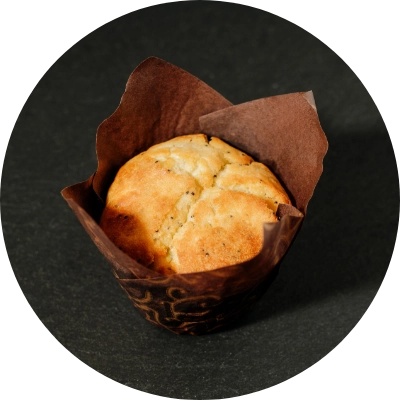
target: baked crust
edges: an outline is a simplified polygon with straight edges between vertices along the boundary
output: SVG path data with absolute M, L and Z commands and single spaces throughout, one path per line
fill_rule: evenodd
M 154 146 L 130 160 L 120 169 L 108 191 L 105 208 L 101 217 L 100 225 L 107 235 L 119 248 L 141 264 L 165 274 L 199 272 L 239 263 L 252 258 L 261 250 L 263 238 L 263 222 L 277 222 L 276 211 L 279 203 L 290 204 L 290 199 L 277 179 L 267 167 L 215 137 L 209 140 L 203 133 L 178 137 Z

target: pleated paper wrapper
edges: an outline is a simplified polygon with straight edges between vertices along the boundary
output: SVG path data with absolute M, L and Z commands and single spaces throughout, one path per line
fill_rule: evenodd
M 323 169 L 322 162 L 328 147 L 327 140 L 320 125 L 312 92 L 302 92 L 269 97 L 234 105 L 199 79 L 185 71 L 161 59 L 150 57 L 141 63 L 130 76 L 119 106 L 111 116 L 101 123 L 97 131 L 96 147 L 98 160 L 98 170 L 84 182 L 75 184 L 64 189 L 62 195 L 94 242 L 111 264 L 114 275 L 137 309 L 149 322 L 175 333 L 197 335 L 217 330 L 238 319 L 263 294 L 277 274 L 281 262 L 303 223 L 308 205 Z M 200 132 L 210 136 L 216 136 L 268 166 L 278 178 L 291 198 L 293 206 L 280 205 L 277 213 L 279 222 L 264 224 L 264 240 L 262 250 L 252 260 L 210 271 L 164 276 L 143 266 L 124 253 L 107 237 L 98 224 L 108 190 L 119 168 L 131 158 L 152 146 L 178 136 Z

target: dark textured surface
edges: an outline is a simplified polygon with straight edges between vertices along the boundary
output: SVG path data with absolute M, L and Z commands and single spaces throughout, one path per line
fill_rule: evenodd
M 397 232 L 399 192 L 397 170 L 389 137 L 378 111 L 363 85 L 345 63 L 314 37 L 285 21 L 263 12 L 241 6 L 218 3 L 187 2 L 149 8 L 121 18 L 92 33 L 67 52 L 46 74 L 30 96 L 16 124 L 6 155 L 2 183 L 2 223 L 9 257 L 22 290 L 38 316 L 57 339 L 81 360 L 110 378 L 137 389 L 168 397 L 201 399 L 231 397 L 267 388 L 295 375 L 319 360 L 335 347 L 357 323 L 373 300 L 387 269 Z M 247 315 L 229 330 L 201 337 L 179 337 L 152 326 L 139 315 L 113 277 L 109 267 L 59 194 L 61 188 L 90 176 L 96 170 L 95 133 L 98 125 L 116 109 L 129 73 L 149 55 L 158 56 L 187 70 L 214 88 L 234 104 L 276 94 L 313 90 L 321 122 L 330 144 L 322 178 L 309 205 L 306 223 L 283 263 L 278 276 L 267 293 Z

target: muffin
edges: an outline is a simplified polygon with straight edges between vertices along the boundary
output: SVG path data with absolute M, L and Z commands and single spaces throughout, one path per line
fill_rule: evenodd
M 263 222 L 278 222 L 276 212 L 279 204 L 291 204 L 289 197 L 277 179 L 269 169 L 246 154 L 215 137 L 209 138 L 201 133 L 176 137 L 168 141 L 155 145 L 126 162 L 119 170 L 107 193 L 106 204 L 100 219 L 100 226 L 112 242 L 122 251 L 141 264 L 164 275 L 209 271 L 226 266 L 238 264 L 256 256 L 263 247 Z
M 323 170 L 323 160 L 329 145 L 320 124 L 312 92 L 294 93 L 258 99 L 235 105 L 190 73 L 155 57 L 150 57 L 142 62 L 130 75 L 118 109 L 98 127 L 96 138 L 97 170 L 86 180 L 63 189 L 62 195 L 99 250 L 109 262 L 115 278 L 141 315 L 152 324 L 177 334 L 199 335 L 215 331 L 235 321 L 256 303 L 276 277 L 286 254 L 305 221 L 308 205 Z M 276 184 L 269 186 L 272 195 L 264 195 L 251 204 L 240 218 L 238 213 L 245 207 L 242 202 L 230 212 L 226 208 L 230 202 L 252 190 L 264 182 L 274 182 L 268 173 L 261 173 L 254 162 L 239 151 L 227 148 L 211 160 L 204 153 L 225 145 L 213 137 L 209 142 L 204 135 L 195 135 L 200 147 L 193 154 L 176 140 L 172 148 L 162 143 L 175 137 L 202 131 L 232 144 L 273 169 L 289 194 L 293 205 L 281 203 L 289 198 L 270 200 L 282 189 Z M 258 235 L 257 229 L 263 230 L 262 248 L 254 257 L 242 262 L 242 252 L 248 251 L 243 244 L 246 237 L 239 239 L 233 229 L 242 234 L 250 220 L 245 214 L 256 215 L 258 201 L 268 201 L 271 206 L 278 202 L 278 222 L 264 223 L 247 235 L 248 240 Z M 220 260 L 223 245 L 234 246 L 240 242 L 241 246 L 230 250 L 230 257 L 236 261 L 230 266 L 228 260 Z M 145 153 L 136 157 L 131 171 L 124 166 L 131 158 L 154 146 L 155 155 Z M 187 257 L 185 269 L 200 272 L 184 273 L 181 265 L 173 264 L 176 259 L 182 264 L 184 249 Z M 273 209 L 262 214 L 262 221 L 277 219 Z M 117 174 L 127 177 L 119 183 L 112 184 Z M 204 200 L 208 192 L 212 201 L 208 207 Z M 188 257 L 198 254 L 200 260 L 194 261 Z M 99 301 L 107 302 L 108 292 Z M 244 176 L 240 171 L 255 171 Z M 145 166 L 137 165 L 141 157 Z M 186 188 L 181 179 L 189 183 Z M 181 221 L 177 215 L 186 217 Z

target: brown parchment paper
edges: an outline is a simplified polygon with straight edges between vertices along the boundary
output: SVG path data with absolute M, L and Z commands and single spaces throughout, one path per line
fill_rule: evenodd
M 96 145 L 98 160 L 98 169 L 87 181 L 64 188 L 62 194 L 96 245 L 111 264 L 115 277 L 141 314 L 152 323 L 176 333 L 201 334 L 215 330 L 236 319 L 260 297 L 277 273 L 279 264 L 286 253 L 303 222 L 307 206 L 322 171 L 322 161 L 327 149 L 327 141 L 319 122 L 313 97 L 311 92 L 290 94 L 261 99 L 235 106 L 200 80 L 179 68 L 155 57 L 150 57 L 140 64 L 130 76 L 119 106 L 115 112 L 98 127 Z M 104 206 L 104 199 L 118 169 L 129 159 L 153 145 L 181 135 L 199 132 L 219 137 L 270 167 L 291 196 L 293 206 L 280 205 L 278 209 L 279 223 L 264 223 L 264 241 L 262 250 L 256 257 L 243 263 L 205 272 L 164 276 L 141 265 L 118 249 L 101 230 L 97 223 Z

